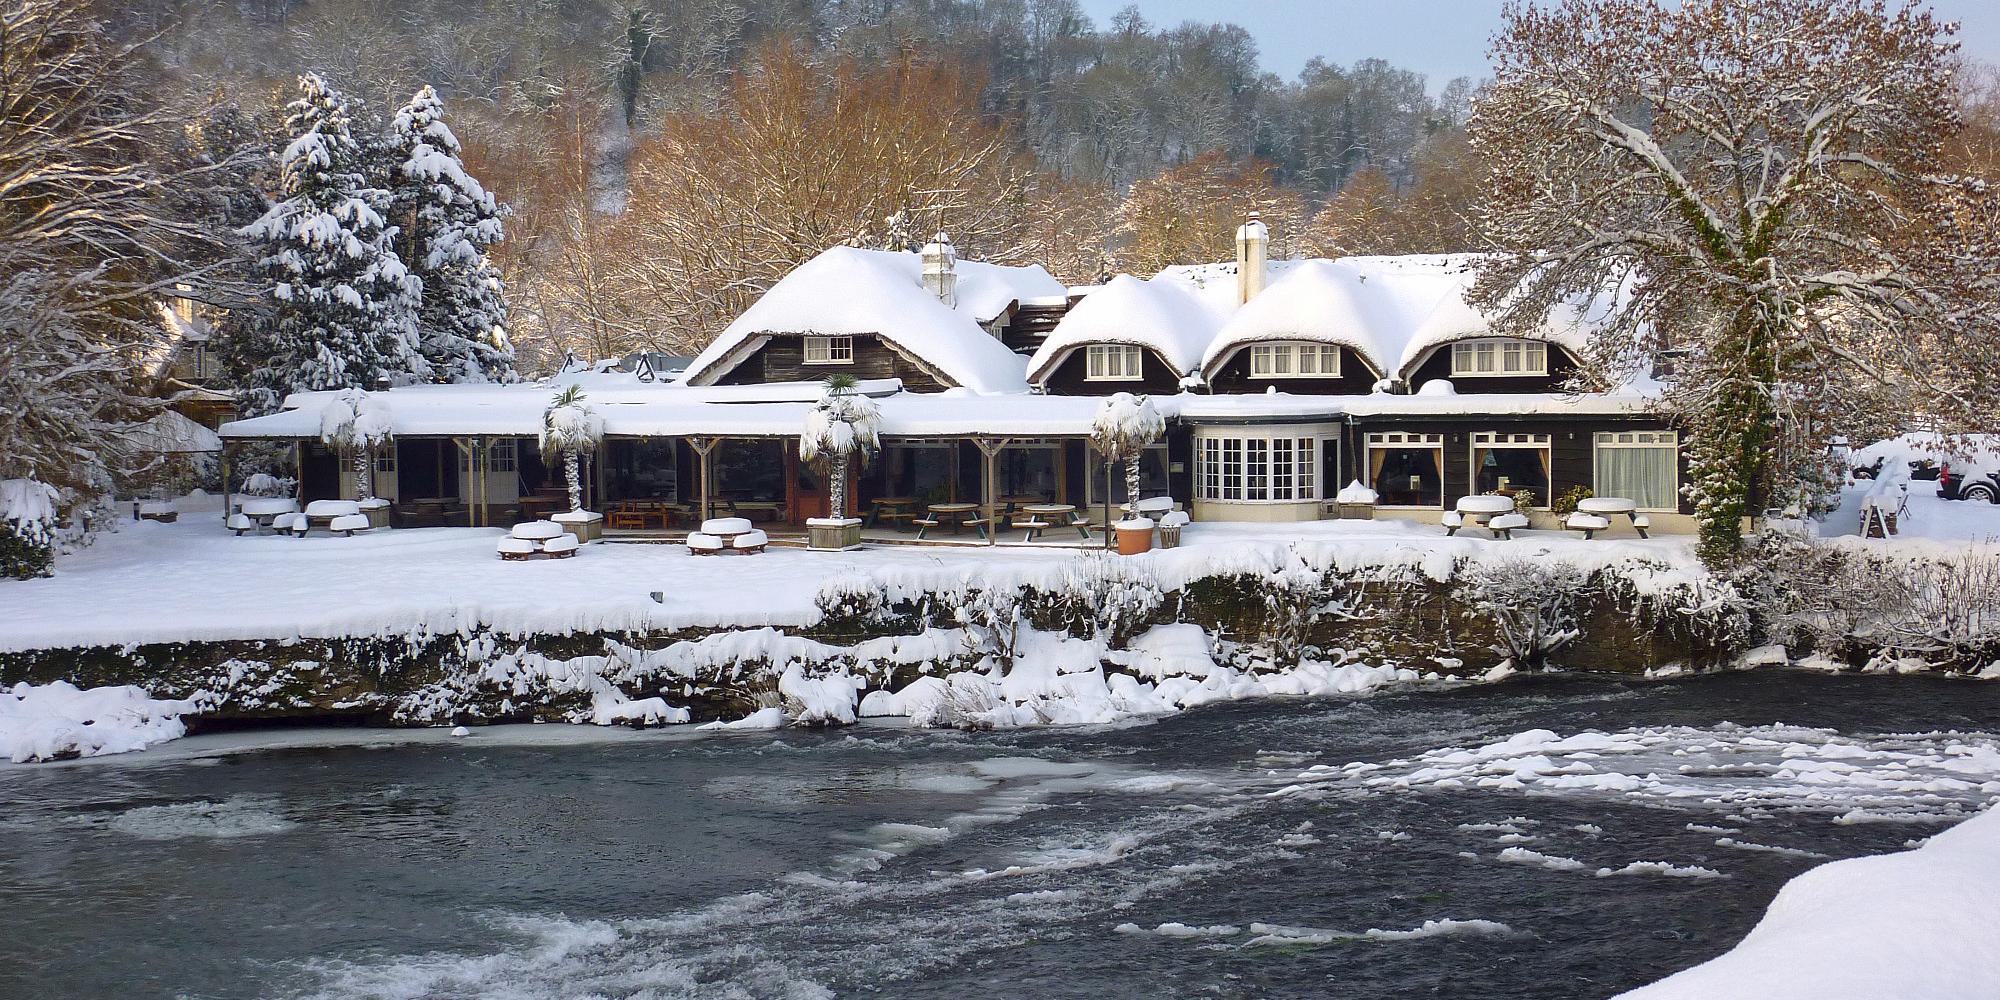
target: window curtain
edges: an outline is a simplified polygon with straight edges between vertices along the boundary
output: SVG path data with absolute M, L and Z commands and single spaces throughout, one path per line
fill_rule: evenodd
M 1631 498 L 1641 509 L 1672 510 L 1678 506 L 1674 493 L 1675 467 L 1675 449 L 1668 447 L 1600 447 L 1597 451 L 1596 496 Z

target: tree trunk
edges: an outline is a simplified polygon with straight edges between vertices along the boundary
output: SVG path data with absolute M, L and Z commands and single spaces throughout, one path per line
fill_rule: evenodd
M 355 462 L 354 467 L 358 499 L 364 500 L 372 498 L 372 458 L 371 449 L 357 446 L 354 450 Z
M 832 457 L 828 465 L 829 516 L 833 518 L 846 518 L 846 475 L 849 463 L 849 456 L 842 452 Z
M 583 497 L 579 455 L 574 448 L 564 451 L 564 464 L 571 511 L 583 511 Z
M 1126 484 L 1130 509 L 1130 516 L 1136 517 L 1139 513 L 1138 504 L 1140 499 L 1141 481 L 1141 470 L 1140 465 L 1143 449 L 1126 460 Z
M 1739 329 L 1718 346 L 1715 370 L 1726 375 L 1713 389 L 1708 412 L 1692 415 L 1689 460 L 1701 558 L 1711 566 L 1722 566 L 1741 550 L 1743 518 L 1755 516 L 1757 502 L 1768 495 L 1772 458 L 1770 450 L 1777 435 L 1778 416 L 1771 401 L 1779 376 L 1773 345 L 1777 340 L 1771 327 L 1783 320 L 1742 320 Z

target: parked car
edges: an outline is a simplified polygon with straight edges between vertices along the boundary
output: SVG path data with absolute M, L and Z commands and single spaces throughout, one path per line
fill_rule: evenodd
M 2000 472 L 1987 472 L 1982 475 L 1975 473 L 1968 475 L 1961 475 L 1951 471 L 1948 464 L 1942 467 L 1938 480 L 1940 485 L 1937 495 L 1945 500 L 1962 500 L 2000 505 Z

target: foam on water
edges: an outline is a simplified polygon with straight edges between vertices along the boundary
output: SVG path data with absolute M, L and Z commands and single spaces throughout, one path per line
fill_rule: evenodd
M 134 808 L 114 815 L 104 825 L 115 832 L 150 840 L 172 840 L 184 838 L 234 838 L 282 833 L 296 828 L 296 824 L 275 813 L 272 800 L 263 797 L 239 796 L 219 801 L 200 801 Z

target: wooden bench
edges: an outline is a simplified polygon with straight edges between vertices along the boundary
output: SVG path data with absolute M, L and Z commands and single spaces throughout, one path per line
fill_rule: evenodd
M 1023 529 L 1023 542 L 1032 541 L 1037 539 L 1046 528 L 1050 527 L 1049 522 L 1033 519 L 1027 520 L 1017 520 L 1013 522 L 1013 527 Z
M 974 528 L 981 539 L 989 538 L 993 520 L 985 517 L 977 517 L 963 520 L 962 525 Z
M 881 510 L 876 513 L 876 522 L 892 522 L 901 527 L 921 522 L 914 512 L 903 510 Z M 933 526 L 936 521 L 932 521 Z
M 1596 532 L 1607 530 L 1610 525 L 1609 519 L 1601 515 L 1578 512 L 1569 515 L 1564 524 L 1567 529 L 1581 532 L 1584 540 L 1592 540 Z
M 917 528 L 916 537 L 921 540 L 925 538 L 929 529 L 940 526 L 941 521 L 934 518 L 915 518 L 912 522 Z

